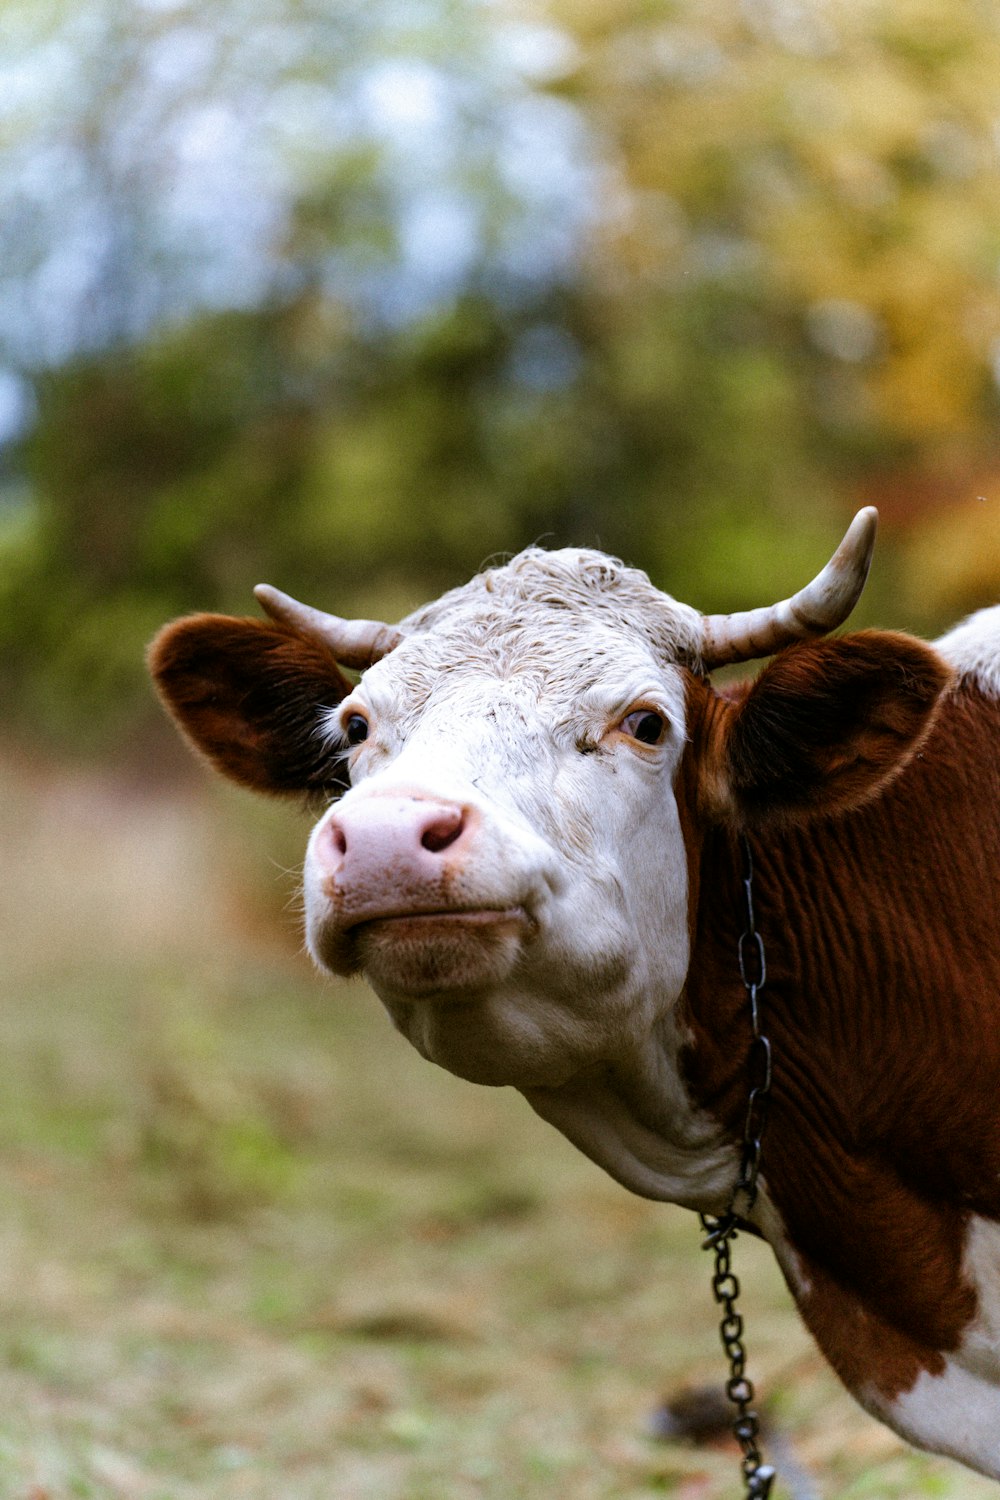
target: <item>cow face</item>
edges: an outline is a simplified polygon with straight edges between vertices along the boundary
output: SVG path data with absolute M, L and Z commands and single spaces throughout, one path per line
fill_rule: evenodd
M 530 550 L 405 620 L 397 644 L 352 687 L 324 648 L 281 627 L 202 616 L 170 627 L 154 645 L 152 667 L 168 703 L 196 743 L 228 774 L 262 789 L 342 792 L 313 830 L 304 867 L 308 945 L 318 964 L 336 974 L 365 973 L 399 1028 L 425 1056 L 469 1079 L 530 1089 L 557 1088 L 596 1065 L 627 1065 L 658 1028 L 669 1027 L 689 966 L 689 868 L 704 824 L 799 818 L 853 806 L 899 767 L 923 731 L 946 674 L 927 649 L 903 637 L 869 635 L 793 647 L 765 670 L 749 694 L 719 698 L 699 673 L 703 617 L 653 588 L 645 575 L 594 552 Z
M 578 553 L 569 568 L 541 555 L 503 579 L 517 594 L 498 601 L 499 584 L 461 594 L 372 669 L 324 722 L 331 744 L 344 757 L 352 788 L 319 822 L 310 841 L 305 874 L 308 942 L 318 963 L 340 974 L 363 971 L 402 1030 L 424 1055 L 464 1076 L 489 1083 L 553 1084 L 618 1050 L 637 1029 L 648 1033 L 660 1009 L 680 992 L 687 966 L 687 864 L 673 786 L 685 744 L 685 674 L 638 629 L 604 606 L 584 612 L 572 596 L 587 588 Z M 618 602 L 626 615 L 631 601 L 623 588 Z

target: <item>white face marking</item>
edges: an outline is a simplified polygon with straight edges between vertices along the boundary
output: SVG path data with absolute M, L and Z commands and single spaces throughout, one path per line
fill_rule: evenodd
M 936 649 L 956 670 L 960 677 L 972 678 L 986 695 L 1000 698 L 1000 605 L 976 612 L 934 643 Z
M 685 678 L 677 660 L 695 653 L 699 617 L 653 589 L 644 576 L 592 553 L 528 553 L 413 616 L 406 641 L 371 669 L 331 720 L 334 731 L 359 714 L 368 721 L 368 737 L 350 751 L 352 788 L 315 828 L 306 861 L 307 936 L 316 960 L 343 973 L 359 963 L 400 1030 L 430 1059 L 472 1081 L 519 1086 L 537 1109 L 623 1181 L 646 1194 L 685 1201 L 687 1175 L 694 1174 L 700 1200 L 722 1194 L 736 1167 L 715 1123 L 690 1111 L 675 1063 L 679 1044 L 673 1014 L 689 962 L 687 858 L 673 785 L 685 744 Z M 346 878 L 348 850 L 363 849 L 352 885 Z
M 456 1005 L 462 985 L 443 981 L 440 993 L 416 994 L 375 970 L 367 975 L 401 1028 L 431 1059 L 483 1081 L 555 1084 L 592 1062 L 615 1057 L 638 1028 L 647 1034 L 661 1008 L 673 1002 L 682 987 L 688 962 L 686 857 L 671 783 L 684 746 L 684 687 L 678 668 L 660 667 L 627 640 L 621 642 L 615 676 L 587 684 L 578 706 L 543 683 L 455 665 L 415 713 L 406 672 L 420 654 L 420 639 L 378 665 L 341 711 L 342 717 L 364 711 L 370 737 L 352 753 L 352 788 L 313 833 L 306 868 L 308 941 L 321 964 L 331 949 L 326 929 L 340 918 L 320 856 L 326 825 L 389 809 L 392 798 L 461 807 L 477 823 L 475 835 L 451 865 L 448 902 L 412 883 L 413 911 L 451 902 L 466 910 L 525 911 L 530 925 L 505 975 L 493 978 L 486 995 L 474 980 L 465 1005 Z M 662 717 L 668 727 L 662 745 L 646 746 L 615 730 L 623 712 L 637 701 Z M 385 863 L 384 911 L 396 910 L 408 874 Z M 473 1025 L 483 1026 L 480 1043 L 470 1034 Z

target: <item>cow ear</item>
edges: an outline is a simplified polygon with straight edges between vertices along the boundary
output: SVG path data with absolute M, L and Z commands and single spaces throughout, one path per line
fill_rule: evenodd
M 254 790 L 275 794 L 341 789 L 348 784 L 322 731 L 322 711 L 338 704 L 352 688 L 328 652 L 275 623 L 200 613 L 167 625 L 153 640 L 148 653 L 149 668 L 164 703 L 192 744 L 224 775 Z
M 877 793 L 906 763 L 930 729 L 940 695 L 952 678 L 948 666 L 932 648 L 908 635 L 870 631 L 795 645 L 781 652 L 766 666 L 743 697 L 730 702 L 716 697 L 702 783 L 709 815 L 746 827 L 772 822 L 797 822 L 852 809 Z

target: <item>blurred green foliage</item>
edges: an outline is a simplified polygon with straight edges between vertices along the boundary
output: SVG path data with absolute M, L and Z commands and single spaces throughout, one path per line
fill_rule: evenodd
M 0 693 L 19 730 L 96 750 L 155 721 L 141 666 L 143 643 L 166 618 L 189 609 L 249 610 L 253 583 L 266 579 L 329 609 L 394 617 L 501 553 L 530 543 L 599 545 L 647 568 L 658 583 L 704 608 L 743 607 L 794 588 L 823 561 L 856 503 L 882 503 L 903 573 L 882 569 L 883 591 L 915 565 L 946 581 L 911 600 L 909 621 L 927 625 L 1000 592 L 1000 566 L 983 565 L 983 525 L 970 526 L 961 505 L 1000 506 L 995 365 L 1000 357 L 999 219 L 1000 18 L 993 7 L 918 0 L 815 4 L 789 0 L 678 0 L 654 9 L 636 0 L 551 0 L 545 13 L 463 0 L 425 0 L 403 25 L 392 3 L 350 10 L 349 38 L 307 6 L 279 6 L 265 38 L 235 40 L 240 4 L 227 0 L 214 23 L 175 3 L 121 18 L 69 124 L 111 183 L 109 224 L 135 224 L 149 209 L 148 172 L 169 180 L 176 95 L 157 129 L 135 126 L 122 170 L 122 124 L 140 116 L 142 69 L 158 47 L 216 41 L 189 92 L 216 111 L 256 99 L 259 145 L 273 144 L 276 103 L 297 87 L 296 133 L 286 130 L 280 226 L 226 294 L 203 295 L 148 236 L 136 235 L 116 305 L 114 276 L 99 282 L 108 317 L 48 356 L 8 347 L 7 363 L 31 389 L 32 418 L 0 457 Z M 373 96 L 367 127 L 314 123 Z M 29 284 L 12 276 L 0 289 L 0 306 Z M 220 243 L 240 225 L 219 206 Z

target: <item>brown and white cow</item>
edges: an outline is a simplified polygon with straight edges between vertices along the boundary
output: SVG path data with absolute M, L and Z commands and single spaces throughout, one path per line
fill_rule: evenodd
M 771 1243 L 808 1327 L 847 1387 L 866 1408 L 913 1442 L 1000 1477 L 1000 608 L 978 614 L 932 646 L 899 633 L 825 634 L 850 611 L 867 574 L 876 521 L 862 511 L 830 566 L 791 602 L 736 617 L 706 617 L 655 589 L 644 574 L 594 551 L 530 549 L 408 617 L 399 627 L 336 620 L 261 588 L 271 622 L 198 615 L 167 626 L 152 646 L 151 667 L 165 701 L 193 742 L 222 772 L 260 791 L 314 793 L 331 800 L 309 841 L 305 872 L 308 944 L 319 966 L 340 975 L 364 972 L 399 1028 L 425 1057 L 477 1083 L 515 1085 L 534 1108 L 631 1191 L 715 1214 L 727 1206 L 737 1174 L 748 1087 L 749 1020 L 736 956 L 743 919 L 741 836 L 753 847 L 757 922 L 767 946 L 766 1023 L 774 1053 L 774 1088 L 754 1223 Z M 718 693 L 709 668 L 779 649 L 750 686 Z M 365 670 L 352 685 L 337 664 Z

